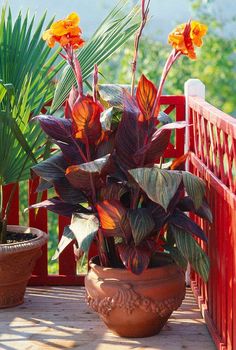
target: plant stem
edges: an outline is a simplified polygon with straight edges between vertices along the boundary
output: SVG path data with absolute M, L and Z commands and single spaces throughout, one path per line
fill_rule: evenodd
M 131 90 L 131 94 L 133 97 L 134 93 L 135 79 L 137 67 L 138 52 L 140 39 L 142 35 L 142 33 L 147 21 L 149 10 L 150 0 L 147 0 L 147 5 L 145 4 L 146 2 L 146 0 L 141 0 L 141 9 L 142 7 L 141 14 L 141 23 L 139 28 L 135 36 L 134 45 L 134 56 L 132 64 L 132 73 Z
M 79 98 L 83 96 L 83 83 L 81 67 L 79 61 L 74 52 L 73 48 L 70 46 L 66 47 L 64 47 L 65 51 L 66 51 L 67 57 L 63 55 L 62 56 L 63 58 L 67 60 L 68 63 L 71 67 L 74 73 L 74 75 L 76 79 L 78 88 Z
M 96 201 L 96 191 L 92 175 L 93 174 L 89 173 L 91 189 L 92 189 L 92 198 L 93 206 L 95 205 Z M 91 157 L 90 152 L 89 144 L 87 136 L 86 135 L 86 139 L 85 143 L 86 145 L 86 149 L 87 161 L 89 162 L 91 161 Z
M 164 67 L 160 81 L 160 82 L 157 93 L 154 103 L 152 111 L 152 117 L 158 117 L 159 112 L 160 108 L 160 104 L 159 103 L 165 81 L 170 70 L 175 61 L 183 54 L 180 52 L 175 51 L 177 50 L 172 50 L 172 51 L 167 59 L 167 60 Z
M 98 68 L 96 64 L 94 66 L 93 81 L 93 98 L 94 102 L 97 102 L 98 85 Z

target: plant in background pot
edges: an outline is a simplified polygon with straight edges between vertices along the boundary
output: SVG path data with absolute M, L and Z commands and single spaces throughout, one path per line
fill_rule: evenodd
M 170 34 L 169 39 L 173 49 L 166 63 L 158 88 L 142 75 L 135 90 L 135 78 L 139 41 L 148 16 L 149 2 L 143 0 L 141 4 L 142 21 L 135 37 L 135 48 L 131 89 L 125 89 L 118 85 L 99 86 L 97 65 L 94 70 L 92 94 L 85 94 L 79 62 L 72 49 L 81 45 L 82 41 L 76 13 L 54 24 L 45 32 L 44 38 L 51 45 L 58 41 L 64 50 L 63 57 L 70 65 L 76 78 L 77 86 L 72 88 L 65 106 L 65 118 L 59 118 L 52 115 L 40 115 L 35 118 L 60 151 L 32 168 L 35 173 L 42 178 L 46 186 L 54 186 L 57 196 L 32 206 L 31 208 L 45 207 L 59 214 L 71 217 L 71 224 L 65 228 L 63 236 L 55 254 L 55 259 L 70 242 L 75 241 L 75 251 L 77 258 L 88 251 L 92 242 L 97 245 L 98 255 L 90 261 L 90 270 L 85 280 L 88 304 L 98 313 L 110 329 L 122 336 L 136 337 L 149 336 L 159 332 L 174 310 L 180 306 L 185 294 L 185 280 L 184 273 L 188 261 L 206 282 L 208 275 L 209 265 L 208 258 L 200 246 L 195 240 L 194 236 L 206 241 L 206 237 L 202 229 L 184 213 L 190 211 L 211 222 L 211 213 L 204 197 L 205 185 L 201 179 L 186 171 L 177 169 L 182 160 L 164 163 L 165 150 L 170 146 L 171 130 L 187 127 L 185 122 L 160 123 L 160 98 L 165 80 L 172 65 L 182 54 L 196 59 L 194 46 L 201 46 L 206 29 L 204 25 L 194 21 L 179 26 Z
M 0 308 L 13 306 L 22 303 L 27 282 L 31 275 L 35 261 L 41 255 L 41 247 L 46 241 L 46 234 L 34 228 L 7 225 L 11 206 L 15 199 L 15 195 L 19 182 L 29 179 L 31 166 L 47 156 L 49 147 L 44 148 L 45 138 L 39 124 L 28 122 L 43 109 L 47 109 L 44 105 L 52 99 L 55 89 L 55 76 L 65 63 L 64 61 L 57 64 L 56 60 L 61 49 L 52 54 L 50 49 L 41 38 L 41 32 L 44 25 L 46 14 L 38 21 L 38 25 L 35 27 L 34 18 L 29 22 L 28 12 L 23 18 L 21 12 L 17 16 L 15 22 L 12 21 L 11 9 L 3 6 L 0 21 Z M 81 64 L 84 78 L 88 77 L 93 69 L 94 59 L 98 57 L 100 64 L 118 48 L 134 33 L 138 26 L 138 7 L 128 14 L 126 8 L 125 1 L 115 7 L 98 28 L 85 47 L 80 53 Z M 56 89 L 61 99 L 67 88 L 66 83 L 70 78 L 70 70 L 65 70 L 64 77 Z M 3 198 L 3 186 L 13 183 L 9 199 Z M 60 104 L 59 97 L 56 102 Z M 24 185 L 25 190 L 28 185 Z
M 35 262 L 41 254 L 41 248 L 46 241 L 47 237 L 45 233 L 34 228 L 7 225 L 12 202 L 15 200 L 15 194 L 19 182 L 29 179 L 31 166 L 37 163 L 37 159 L 44 151 L 40 147 L 44 142 L 43 133 L 39 127 L 29 122 L 30 118 L 41 110 L 45 102 L 52 97 L 53 87 L 51 83 L 52 79 L 59 70 L 61 63 L 51 71 L 52 66 L 58 54 L 51 55 L 50 50 L 41 40 L 41 31 L 44 24 L 45 16 L 40 19 L 38 26 L 33 29 L 34 19 L 29 23 L 28 13 L 24 18 L 20 12 L 13 23 L 11 10 L 4 6 L 1 11 L 0 28 L 0 308 L 15 306 L 23 302 L 26 285 L 31 275 Z M 12 184 L 9 198 L 4 197 L 3 186 Z

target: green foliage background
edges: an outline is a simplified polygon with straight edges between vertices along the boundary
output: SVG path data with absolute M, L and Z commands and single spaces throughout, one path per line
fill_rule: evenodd
M 204 44 L 198 52 L 198 59 L 193 61 L 186 57 L 181 57 L 172 68 L 165 85 L 164 93 L 173 95 L 178 94 L 183 94 L 184 86 L 184 82 L 191 78 L 199 78 L 206 86 L 206 98 L 211 104 L 229 114 L 236 116 L 236 37 L 227 38 L 224 34 L 224 29 L 227 23 L 218 21 L 212 15 L 210 11 L 209 1 L 198 0 L 192 2 L 193 19 L 200 20 L 208 25 L 208 32 L 204 40 Z M 143 73 L 156 84 L 158 84 L 165 61 L 172 48 L 166 43 L 146 37 L 141 38 L 137 72 L 137 78 Z M 133 42 L 130 41 L 126 48 L 114 55 L 108 64 L 102 65 L 100 70 L 104 78 L 105 82 L 113 83 L 130 84 L 131 78 L 131 64 L 133 57 Z M 235 19 L 231 18 L 236 27 Z

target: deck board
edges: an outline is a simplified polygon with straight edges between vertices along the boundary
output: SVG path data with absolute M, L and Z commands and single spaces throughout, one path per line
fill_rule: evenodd
M 212 350 L 216 349 L 208 332 L 195 301 L 191 291 L 187 291 L 186 297 L 180 309 L 173 313 L 171 318 L 159 335 L 153 337 L 140 339 L 131 339 L 121 338 L 108 331 L 96 314 L 89 310 L 84 301 L 84 289 L 80 287 L 29 287 L 27 291 L 24 304 L 15 308 L 0 310 L 0 350 L 60 350 L 67 349 L 90 350 L 124 350 L 128 349 L 143 350 L 181 350 L 185 349 L 194 350 Z

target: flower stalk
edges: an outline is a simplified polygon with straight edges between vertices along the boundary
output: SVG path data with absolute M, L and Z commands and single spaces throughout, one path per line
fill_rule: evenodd
M 147 0 L 147 2 L 146 4 L 146 0 L 141 0 L 141 23 L 139 28 L 135 36 L 134 45 L 134 55 L 132 65 L 132 72 L 131 91 L 131 95 L 134 96 L 134 92 L 136 73 L 137 67 L 138 53 L 140 40 L 143 32 L 143 30 L 146 24 L 148 17 L 150 2 L 150 0 Z

